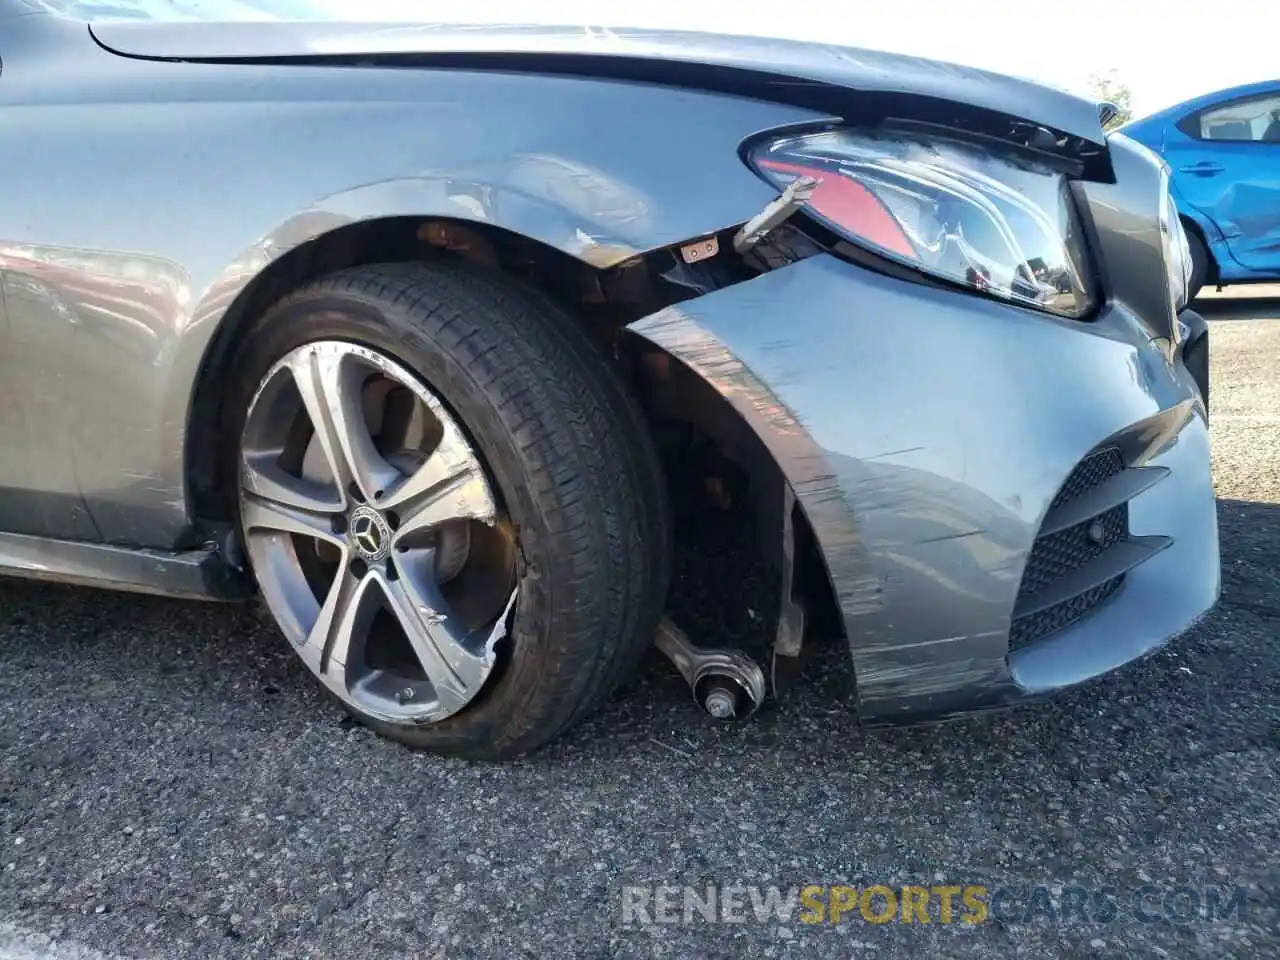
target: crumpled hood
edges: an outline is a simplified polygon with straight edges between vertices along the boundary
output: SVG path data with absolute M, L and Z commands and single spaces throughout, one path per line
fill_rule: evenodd
M 90 29 L 101 45 L 113 52 L 130 57 L 198 61 L 324 59 L 422 56 L 447 66 L 451 60 L 465 65 L 469 58 L 511 59 L 513 67 L 535 70 L 550 59 L 583 67 L 589 61 L 631 62 L 639 79 L 651 79 L 645 68 L 662 62 L 748 71 L 785 80 L 799 80 L 866 92 L 910 95 L 951 101 L 1021 119 L 1101 146 L 1106 143 L 1095 103 L 1053 88 L 973 68 L 897 54 L 805 42 L 691 32 L 593 27 L 471 26 L 412 23 L 269 22 L 235 23 L 123 21 L 94 23 Z

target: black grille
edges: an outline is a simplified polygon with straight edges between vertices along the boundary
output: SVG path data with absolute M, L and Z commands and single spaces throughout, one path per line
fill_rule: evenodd
M 1011 628 L 1009 643 L 1011 649 L 1017 649 L 1065 627 L 1090 611 L 1110 596 L 1121 585 L 1123 574 L 1068 600 L 1032 614 L 1016 619 Z
M 1025 567 L 1018 600 L 1022 604 L 1128 537 L 1128 503 L 1121 503 L 1096 516 L 1036 540 Z M 1061 629 L 1093 609 L 1114 593 L 1123 579 L 1121 575 L 1051 606 L 1014 619 L 1010 634 L 1010 649 L 1017 649 Z M 1108 449 L 1093 453 L 1076 466 L 1052 502 L 1049 512 L 1085 494 L 1126 469 L 1119 451 Z
M 1068 477 L 1051 504 L 1050 509 L 1057 507 L 1085 493 L 1124 470 L 1124 462 L 1119 452 L 1112 447 L 1091 454 L 1079 463 Z
M 1116 542 L 1127 537 L 1128 505 L 1122 504 L 1097 517 L 1036 540 L 1024 573 L 1021 590 L 1024 595 L 1032 595 L 1105 552 Z

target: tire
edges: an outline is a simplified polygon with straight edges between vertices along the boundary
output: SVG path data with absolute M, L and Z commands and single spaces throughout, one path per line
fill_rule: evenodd
M 389 718 L 326 686 L 355 718 L 382 735 L 414 748 L 471 759 L 502 759 L 528 752 L 551 740 L 604 701 L 651 643 L 666 600 L 671 558 L 671 526 L 665 483 L 648 429 L 624 383 L 566 314 L 544 297 L 506 277 L 458 263 L 389 264 L 345 270 L 312 282 L 274 305 L 249 328 L 236 357 L 226 427 L 237 438 L 236 489 L 252 453 L 248 418 L 262 386 L 284 359 L 323 343 L 355 344 L 401 365 L 438 399 L 468 438 L 493 495 L 502 528 L 511 532 L 514 605 L 484 687 L 458 711 L 429 723 Z M 255 569 L 271 610 L 287 636 L 294 622 L 275 605 L 262 570 Z M 241 533 L 249 538 L 242 493 Z
M 1209 412 L 1210 395 L 1209 336 L 1208 324 L 1202 316 L 1192 309 L 1184 312 L 1179 321 L 1187 325 L 1187 334 L 1181 346 L 1182 357 L 1184 364 L 1196 383 L 1204 405 L 1207 419 Z
M 1192 271 L 1188 289 L 1188 302 L 1194 301 L 1203 287 L 1208 277 L 1210 260 L 1208 251 L 1197 230 L 1187 227 L 1184 222 L 1184 227 L 1192 261 Z

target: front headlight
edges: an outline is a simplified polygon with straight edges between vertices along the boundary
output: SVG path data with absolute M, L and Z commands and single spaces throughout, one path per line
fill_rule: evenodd
M 1193 265 L 1188 240 L 1173 197 L 1168 189 L 1168 177 L 1166 173 L 1162 179 L 1164 190 L 1160 221 L 1160 228 L 1168 277 L 1171 308 L 1175 317 L 1187 306 Z
M 1084 316 L 1094 305 L 1082 232 L 1066 178 L 1059 170 L 1022 156 L 928 135 L 835 129 L 768 140 L 750 150 L 747 158 L 756 171 L 781 189 L 800 176 L 819 180 L 804 207 L 807 212 L 846 240 L 924 272 L 1015 303 L 1073 318 Z

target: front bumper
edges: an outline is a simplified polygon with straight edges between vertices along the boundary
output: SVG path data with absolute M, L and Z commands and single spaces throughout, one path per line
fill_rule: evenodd
M 1006 705 L 1089 679 L 1149 652 L 1196 621 L 1214 604 L 1219 590 L 1218 540 L 1204 402 L 1185 363 L 1121 304 L 1114 304 L 1092 323 L 1059 320 L 986 299 L 888 278 L 824 254 L 662 311 L 631 328 L 679 358 L 727 398 L 777 460 L 815 532 L 842 611 L 855 669 L 860 713 L 867 722 L 907 722 Z M 1129 467 L 1158 467 L 1159 478 L 1127 501 L 1128 535 L 1159 546 L 1132 568 L 1105 601 L 1065 627 L 1011 651 L 1009 638 L 1025 567 L 1055 495 L 1084 457 L 1112 445 L 1123 449 Z

